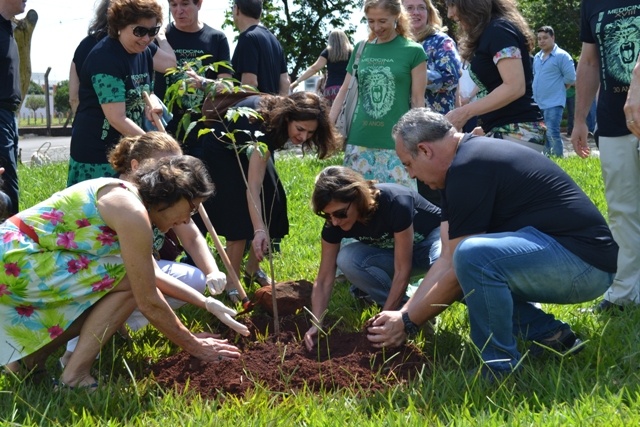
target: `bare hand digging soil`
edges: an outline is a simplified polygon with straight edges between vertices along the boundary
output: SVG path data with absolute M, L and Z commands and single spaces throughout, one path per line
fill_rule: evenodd
M 239 339 L 236 345 L 242 350 L 242 357 L 237 360 L 226 360 L 216 363 L 204 363 L 184 352 L 169 357 L 153 365 L 151 369 L 158 383 L 165 387 L 183 391 L 188 381 L 188 388 L 204 397 L 215 398 L 221 392 L 241 396 L 258 385 L 270 391 L 286 392 L 302 389 L 306 383 L 308 389 L 315 391 L 348 388 L 365 393 L 407 381 L 430 368 L 430 362 L 414 345 L 405 345 L 398 348 L 381 350 L 372 347 L 366 337 L 366 332 L 347 333 L 334 329 L 328 338 L 321 337 L 317 348 L 308 352 L 301 338 L 311 325 L 303 314 L 281 317 L 281 332 L 279 338 L 269 335 L 273 329 L 272 318 L 265 314 L 256 314 L 242 320 L 250 328 L 251 337 Z M 229 332 L 229 341 L 234 343 L 235 333 Z

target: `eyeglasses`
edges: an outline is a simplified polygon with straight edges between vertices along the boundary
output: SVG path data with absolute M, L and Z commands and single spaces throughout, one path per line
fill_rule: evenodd
M 149 37 L 155 37 L 159 32 L 161 27 L 159 24 L 158 26 L 147 28 L 148 27 L 138 26 L 134 27 L 132 32 L 136 37 L 140 37 L 141 38 L 147 35 L 149 35 Z
M 189 203 L 190 211 L 190 216 L 191 216 L 195 215 L 198 211 L 198 207 L 194 205 L 191 199 L 187 199 L 188 203 Z
M 319 212 L 316 214 L 321 217 L 327 221 L 330 221 L 332 217 L 336 219 L 343 219 L 347 218 L 348 214 L 348 211 L 352 203 L 351 201 L 345 208 L 337 210 L 331 213 Z
M 407 12 L 411 13 L 415 11 L 420 12 L 426 12 L 427 9 L 425 5 L 420 5 L 418 6 L 411 6 L 405 7 L 405 8 Z

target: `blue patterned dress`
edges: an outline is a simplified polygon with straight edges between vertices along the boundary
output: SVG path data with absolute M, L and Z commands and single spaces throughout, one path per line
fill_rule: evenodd
M 428 83 L 425 94 L 425 103 L 427 107 L 438 113 L 445 114 L 455 108 L 455 99 L 458 82 L 462 71 L 462 63 L 455 42 L 446 34 L 442 32 L 436 32 L 425 39 L 422 43 L 424 49 L 427 56 L 427 73 Z

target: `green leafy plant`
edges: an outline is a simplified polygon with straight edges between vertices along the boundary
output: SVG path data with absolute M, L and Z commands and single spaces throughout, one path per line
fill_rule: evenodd
M 251 86 L 241 84 L 235 79 L 218 79 L 207 83 L 201 90 L 197 90 L 190 80 L 200 78 L 209 70 L 217 71 L 222 67 L 232 70 L 228 62 L 217 62 L 203 67 L 202 61 L 212 55 L 206 55 L 197 58 L 193 61 L 183 63 L 177 67 L 168 71 L 166 75 L 175 77 L 175 82 L 168 87 L 165 97 L 167 108 L 171 111 L 176 105 L 185 112 L 178 126 L 178 136 L 184 131 L 183 142 L 198 124 L 203 124 L 198 131 L 198 138 L 212 132 L 211 126 L 203 125 L 207 122 L 217 122 L 223 125 L 224 131 L 221 135 L 216 135 L 217 139 L 222 142 L 224 137 L 230 141 L 228 148 L 234 150 L 237 162 L 246 188 L 248 188 L 248 178 L 244 172 L 240 158 L 241 154 L 249 155 L 253 150 L 257 150 L 261 157 L 266 157 L 268 150 L 267 144 L 260 140 L 262 132 L 252 132 L 241 129 L 229 129 L 225 122 L 231 122 L 235 123 L 242 117 L 252 120 L 263 120 L 262 116 L 255 110 L 250 108 L 230 106 L 222 118 L 214 102 L 211 103 L 213 111 L 203 111 L 206 99 L 214 100 L 218 96 L 224 96 L 231 93 L 248 92 L 260 93 Z M 267 226 L 264 231 L 270 246 L 267 256 L 272 280 L 272 299 L 274 322 L 274 335 L 279 336 L 279 321 L 275 280 L 275 272 L 272 255 L 274 251 L 273 243 L 269 231 L 269 226 L 265 213 L 265 209 L 258 210 L 258 203 L 265 207 L 269 206 L 262 191 L 262 200 L 254 200 L 252 194 L 248 192 L 250 199 L 249 208 L 262 212 L 262 219 Z M 236 137 L 238 133 L 249 135 L 250 141 L 242 146 L 238 146 Z

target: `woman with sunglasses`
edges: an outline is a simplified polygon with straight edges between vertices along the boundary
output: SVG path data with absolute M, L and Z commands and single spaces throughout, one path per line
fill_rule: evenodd
M 352 287 L 352 293 L 366 300 L 370 299 L 385 310 L 396 310 L 409 299 L 406 293 L 411 276 L 425 273 L 440 255 L 440 209 L 426 200 L 415 191 L 399 184 L 381 183 L 366 179 L 352 169 L 340 166 L 331 166 L 326 168 L 317 176 L 311 202 L 313 211 L 326 220 L 322 232 L 322 250 L 319 270 L 312 292 L 312 313 L 321 321 L 328 306 L 335 279 L 336 268 L 340 268 Z M 315 345 L 318 329 L 313 325 L 305 335 L 305 344 L 310 351 Z M 340 246 L 341 240 L 348 238 L 357 240 L 349 245 Z
M 107 161 L 107 153 L 118 141 L 121 136 L 134 136 L 144 133 L 144 118 L 151 120 L 152 111 L 162 116 L 162 105 L 153 94 L 151 108 L 145 106 L 143 92 L 153 93 L 154 59 L 159 48 L 152 42 L 161 29 L 162 19 L 162 9 L 156 0 L 112 0 L 107 11 L 108 34 L 91 51 L 86 58 L 80 72 L 79 104 L 74 123 L 70 147 L 68 186 L 87 179 L 117 175 Z M 159 66 L 164 69 L 176 66 L 175 55 Z
M 69 100 L 73 115 L 75 115 L 79 102 L 79 91 L 80 79 L 79 74 L 87 56 L 100 40 L 107 36 L 108 29 L 107 22 L 107 13 L 111 0 L 101 0 L 95 8 L 94 17 L 89 26 L 87 35 L 79 44 L 76 49 L 70 66 L 69 79 Z M 164 28 L 157 34 L 155 41 L 159 47 L 153 56 L 154 70 L 160 73 L 164 73 L 168 68 L 172 67 L 176 60 L 175 52 L 169 43 L 164 33 Z

